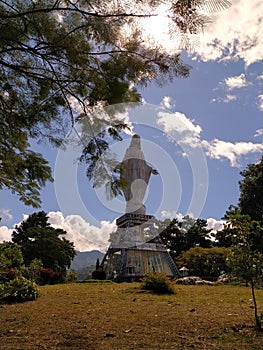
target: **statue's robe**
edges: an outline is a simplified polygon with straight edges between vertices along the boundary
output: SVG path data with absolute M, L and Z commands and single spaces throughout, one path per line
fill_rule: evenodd
M 138 135 L 134 135 L 132 139 L 131 144 L 127 150 L 124 157 L 120 170 L 120 177 L 123 184 L 123 192 L 125 197 L 126 203 L 126 213 L 132 213 L 145 214 L 146 209 L 143 204 L 143 200 L 146 192 L 147 187 L 153 168 L 146 163 L 140 144 L 140 138 Z

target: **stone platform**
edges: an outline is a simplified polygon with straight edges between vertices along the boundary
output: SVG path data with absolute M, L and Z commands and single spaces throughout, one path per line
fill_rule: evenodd
M 119 229 L 120 228 L 133 227 L 133 226 L 140 225 L 150 220 L 154 219 L 154 216 L 150 215 L 139 214 L 133 213 L 126 213 L 120 217 L 116 220 L 116 223 Z

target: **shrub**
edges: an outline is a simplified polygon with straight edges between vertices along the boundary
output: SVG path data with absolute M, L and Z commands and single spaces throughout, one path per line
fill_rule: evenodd
M 49 268 L 41 268 L 43 269 L 39 269 L 36 273 L 39 279 L 38 280 L 38 284 L 43 285 L 50 284 L 54 285 L 52 284 L 64 283 L 65 281 L 65 277 L 63 273 L 61 272 L 56 272 Z
M 106 278 L 106 272 L 102 269 L 97 269 L 99 270 L 94 270 L 92 273 L 92 279 L 103 280 L 107 279 Z
M 39 294 L 37 287 L 35 283 L 30 281 L 23 277 L 18 277 L 10 281 L 0 285 L 0 301 L 9 303 L 16 302 L 21 302 L 30 301 L 34 300 L 38 298 Z
M 147 290 L 157 294 L 174 294 L 174 290 L 172 285 L 171 282 L 166 275 L 157 273 L 150 273 L 146 274 L 142 281 L 142 283 L 141 287 L 143 290 Z
M 77 272 L 73 269 L 71 269 L 66 272 L 65 282 L 68 283 L 76 282 L 77 280 Z

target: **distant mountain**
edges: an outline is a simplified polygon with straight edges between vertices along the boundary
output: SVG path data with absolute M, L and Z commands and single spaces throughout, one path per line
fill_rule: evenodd
M 76 271 L 78 271 L 82 269 L 93 265 L 94 267 L 96 264 L 96 260 L 99 259 L 101 263 L 102 258 L 103 260 L 104 254 L 97 250 L 91 250 L 93 251 L 83 252 L 77 252 L 77 254 L 71 264 L 71 268 L 75 270 Z

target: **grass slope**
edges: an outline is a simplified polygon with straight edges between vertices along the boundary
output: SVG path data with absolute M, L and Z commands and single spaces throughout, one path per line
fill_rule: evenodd
M 250 288 L 231 286 L 187 286 L 175 285 L 176 294 L 165 296 L 139 292 L 138 284 L 100 284 L 77 284 L 46 286 L 40 288 L 41 296 L 38 300 L 22 304 L 2 305 L 0 311 L 0 348 L 7 350 L 27 350 L 31 349 L 66 350 L 106 350 L 145 349 L 152 350 L 159 349 L 166 350 L 175 349 L 262 350 L 263 335 L 255 331 L 253 327 L 253 312 Z M 258 297 L 263 299 L 262 291 L 257 291 Z

